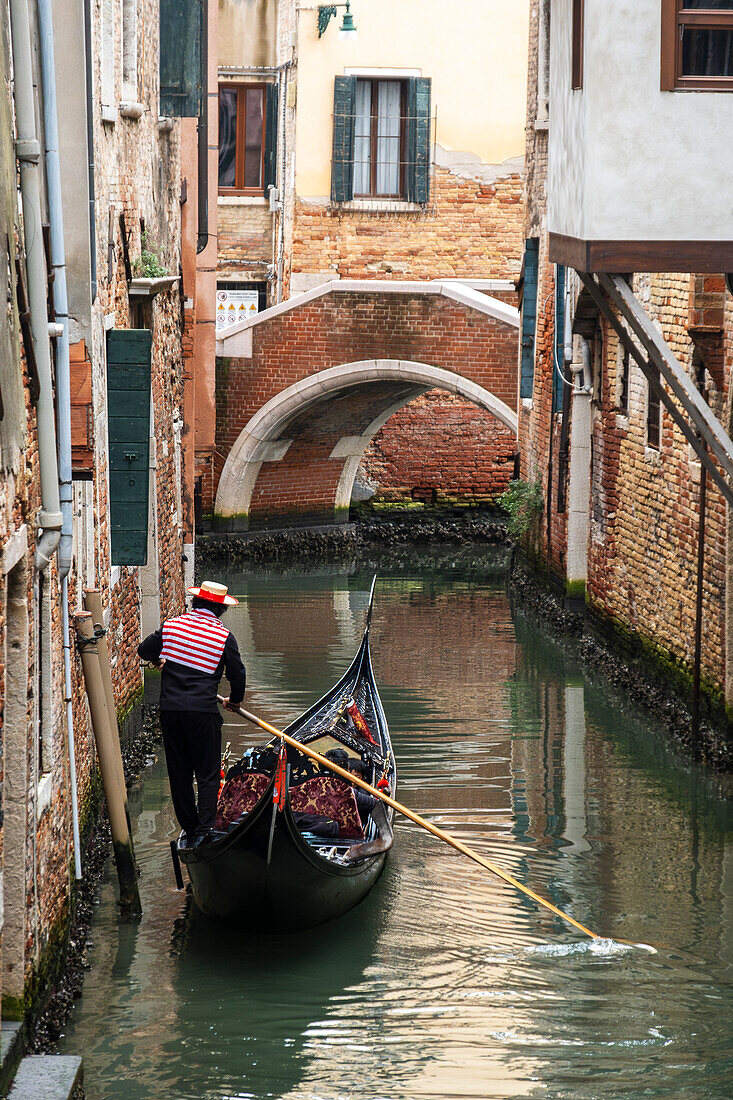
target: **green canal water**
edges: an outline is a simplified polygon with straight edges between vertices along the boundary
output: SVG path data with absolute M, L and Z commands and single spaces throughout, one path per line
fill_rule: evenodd
M 112 865 L 101 883 L 84 990 L 62 1042 L 62 1051 L 83 1054 L 88 1100 L 444 1100 L 497 1097 L 723 1098 L 733 1096 L 733 852 L 730 815 L 714 781 L 675 759 L 658 731 L 605 688 L 584 678 L 571 653 L 544 634 L 529 612 L 509 607 L 500 558 L 432 560 L 380 568 L 372 635 L 374 664 L 397 754 L 400 798 L 609 940 L 643 941 L 657 952 L 594 943 L 409 823 L 401 823 L 383 876 L 365 902 L 337 922 L 291 937 L 252 937 L 205 922 L 175 888 L 167 847 L 176 830 L 162 761 L 153 762 L 132 798 L 144 915 L 138 927 L 118 923 Z M 356 651 L 363 625 L 372 565 L 306 571 L 232 574 L 224 578 L 243 601 L 227 616 L 248 666 L 248 706 L 277 725 L 290 721 L 333 683 Z M 230 717 L 224 733 L 237 749 L 258 743 L 258 733 Z

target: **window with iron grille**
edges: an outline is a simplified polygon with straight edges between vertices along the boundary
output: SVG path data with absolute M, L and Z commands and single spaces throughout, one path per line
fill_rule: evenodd
M 331 197 L 333 202 L 344 203 L 353 199 L 400 200 L 422 204 L 429 201 L 431 152 L 431 82 L 429 78 L 385 79 L 344 76 L 335 78 L 334 91 L 332 173 Z
M 664 90 L 686 89 L 719 91 L 733 89 L 733 0 L 662 0 L 662 38 L 661 85 Z
M 659 450 L 660 447 L 661 435 L 661 404 L 658 390 L 648 383 L 647 422 L 647 447 Z M 657 374 L 658 381 L 661 386 L 661 380 Z

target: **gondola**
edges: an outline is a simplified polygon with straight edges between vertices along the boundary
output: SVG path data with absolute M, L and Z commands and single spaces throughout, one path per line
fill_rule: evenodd
M 243 929 L 289 932 L 312 927 L 339 916 L 357 904 L 376 882 L 393 841 L 393 811 L 378 801 L 365 821 L 361 818 L 352 786 L 294 749 L 275 740 L 264 746 L 249 750 L 228 770 L 219 798 L 217 829 L 210 841 L 190 848 L 179 838 L 177 854 L 189 873 L 195 903 L 206 916 Z M 369 633 L 374 593 L 372 582 L 364 637 L 351 665 L 330 691 L 285 729 L 287 734 L 323 755 L 338 748 L 353 760 L 361 760 L 362 778 L 394 796 L 396 784 L 396 768 L 387 722 L 374 678 L 370 654 Z

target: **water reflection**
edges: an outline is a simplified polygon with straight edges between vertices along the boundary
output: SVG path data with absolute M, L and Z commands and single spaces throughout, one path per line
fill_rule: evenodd
M 117 924 L 111 873 L 103 881 L 88 980 L 64 1049 L 84 1052 L 89 1100 L 154 1097 L 166 1100 L 285 1097 L 289 1100 L 415 1100 L 522 1096 L 719 1097 L 730 1095 L 731 890 L 730 814 L 704 774 L 681 766 L 657 736 L 619 701 L 583 678 L 570 649 L 561 649 L 509 603 L 491 560 L 478 565 L 453 557 L 436 565 L 395 564 L 381 574 L 373 632 L 374 661 L 399 760 L 401 798 L 605 936 L 656 943 L 658 954 L 596 950 L 561 922 L 413 827 L 402 823 L 385 874 L 365 902 L 342 920 L 298 937 L 245 939 L 201 920 L 174 889 L 165 843 L 175 830 L 161 763 L 150 769 L 133 802 L 145 914 L 138 930 Z M 361 634 L 372 563 L 339 572 L 231 575 L 223 579 L 245 599 L 228 617 L 249 665 L 249 707 L 277 725 L 291 720 L 344 671 Z M 258 732 L 231 718 L 225 731 L 238 748 L 258 742 Z

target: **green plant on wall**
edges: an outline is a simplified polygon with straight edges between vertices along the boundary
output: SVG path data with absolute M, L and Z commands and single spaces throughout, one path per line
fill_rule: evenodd
M 168 276 L 170 272 L 161 261 L 158 248 L 146 230 L 142 235 L 141 242 L 141 253 L 139 258 L 134 261 L 133 272 L 136 277 L 151 278 L 160 278 Z
M 543 490 L 541 481 L 538 476 L 533 481 L 511 480 L 505 492 L 498 498 L 498 503 L 509 515 L 507 530 L 512 537 L 518 540 L 529 532 L 533 530 L 543 512 L 544 507 Z

